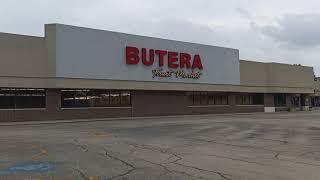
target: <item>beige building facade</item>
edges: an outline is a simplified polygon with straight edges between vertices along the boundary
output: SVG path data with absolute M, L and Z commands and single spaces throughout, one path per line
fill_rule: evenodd
M 319 82 L 315 81 L 313 68 L 305 66 L 239 60 L 239 51 L 235 49 L 217 47 L 146 37 L 125 34 L 57 24 L 50 24 L 45 26 L 45 37 L 38 37 L 0 33 L 0 121 L 30 121 L 99 118 L 202 114 L 252 112 L 270 112 L 295 110 L 308 110 L 313 106 L 320 106 L 318 99 L 320 87 Z

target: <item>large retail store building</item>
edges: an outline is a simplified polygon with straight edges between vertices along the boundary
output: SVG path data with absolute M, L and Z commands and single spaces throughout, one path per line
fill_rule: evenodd
M 45 26 L 45 37 L 38 37 L 0 33 L 0 121 L 48 120 L 144 116 L 177 115 L 248 112 L 270 112 L 288 110 L 307 110 L 312 106 L 319 106 L 319 82 L 315 81 L 313 68 L 299 65 L 291 65 L 275 63 L 265 63 L 239 60 L 239 50 L 233 49 L 204 45 L 104 31 L 58 24 L 50 24 Z

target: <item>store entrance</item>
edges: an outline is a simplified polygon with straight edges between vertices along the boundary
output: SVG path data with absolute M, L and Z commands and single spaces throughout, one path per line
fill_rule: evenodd
M 320 96 L 315 96 L 311 97 L 311 106 L 314 107 L 320 107 Z
M 291 99 L 291 107 L 297 110 L 299 110 L 301 107 L 301 97 L 297 95 L 296 96 L 292 96 Z

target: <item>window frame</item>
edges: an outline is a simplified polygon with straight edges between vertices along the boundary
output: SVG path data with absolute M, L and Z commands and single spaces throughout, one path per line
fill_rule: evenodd
M 87 108 L 115 108 L 120 107 L 118 108 L 125 107 L 132 107 L 132 91 L 128 90 L 123 90 L 103 89 L 62 89 L 60 91 L 61 93 L 60 97 L 61 101 L 61 105 L 60 108 L 63 109 Z M 71 104 L 67 106 L 64 105 L 64 93 L 62 92 L 75 92 L 77 91 L 86 91 L 86 106 L 80 106 L 80 107 L 73 104 Z M 129 99 L 128 103 L 126 103 L 122 102 L 122 96 L 120 96 L 124 93 L 128 93 Z M 118 94 L 117 99 L 115 104 L 111 104 L 113 100 L 111 96 L 112 92 Z M 96 98 L 97 99 L 103 100 L 102 101 L 101 106 L 100 104 L 93 101 L 92 103 L 92 98 L 87 98 L 91 96 Z M 103 96 L 103 95 L 107 95 L 108 96 Z

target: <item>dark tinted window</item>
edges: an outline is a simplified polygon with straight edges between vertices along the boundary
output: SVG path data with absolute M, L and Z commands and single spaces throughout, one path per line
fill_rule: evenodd
M 236 96 L 236 104 L 241 105 L 263 105 L 264 103 L 264 95 L 262 94 L 240 94 Z
M 195 92 L 191 95 L 193 95 L 193 105 L 200 105 L 201 103 L 201 93 L 199 92 Z
M 126 91 L 106 90 L 81 90 L 77 89 L 79 90 L 62 90 L 61 93 L 61 103 L 63 108 L 87 107 L 99 107 L 120 106 L 126 106 L 131 105 L 131 95 L 130 91 Z
M 208 104 L 208 101 L 207 92 L 201 92 L 201 104 L 204 105 Z
M 205 92 L 189 92 L 187 93 L 189 101 L 191 105 L 228 105 L 228 95 L 223 93 Z
M 314 96 L 316 97 L 311 97 L 311 106 L 314 107 L 320 107 L 320 97 L 318 96 Z
M 275 95 L 274 96 L 274 101 L 275 107 L 282 107 L 287 105 L 286 100 L 286 95 L 284 94 L 277 94 Z
M 0 109 L 9 109 L 30 108 L 45 108 L 46 104 L 46 94 L 44 89 L 23 89 L 5 88 L 1 88 L 0 91 Z
M 122 91 L 121 94 L 121 104 L 131 104 L 131 99 L 130 92 L 128 91 Z

